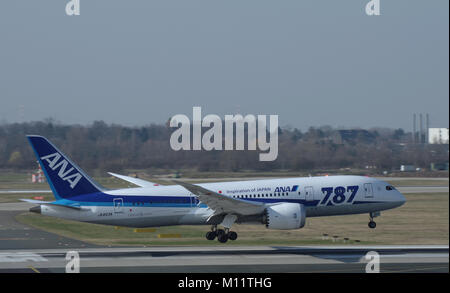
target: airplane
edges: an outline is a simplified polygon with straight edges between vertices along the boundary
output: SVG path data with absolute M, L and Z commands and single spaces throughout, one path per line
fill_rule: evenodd
M 369 227 L 373 229 L 377 226 L 373 218 L 380 215 L 380 211 L 395 208 L 404 204 L 406 199 L 395 187 L 381 180 L 364 176 L 352 176 L 351 175 L 240 181 L 192 184 L 177 180 L 173 180 L 174 185 L 161 185 L 141 179 L 112 173 L 109 174 L 134 184 L 139 187 L 120 189 L 106 189 L 97 183 L 47 139 L 38 135 L 27 135 L 28 139 L 55 197 L 55 201 L 24 200 L 38 205 L 30 209 L 31 212 L 54 217 L 99 224 L 139 228 L 178 225 L 210 225 L 211 229 L 206 234 L 206 239 L 211 240 L 217 239 L 221 243 L 237 239 L 237 233 L 230 230 L 233 224 L 238 223 L 263 224 L 268 229 L 284 230 L 299 229 L 305 226 L 306 217 L 315 217 L 369 213 Z

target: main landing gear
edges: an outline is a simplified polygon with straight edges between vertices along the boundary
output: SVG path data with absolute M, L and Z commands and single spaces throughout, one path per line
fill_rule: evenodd
M 210 231 L 206 233 L 206 239 L 209 240 L 214 240 L 217 236 L 218 241 L 222 243 L 226 243 L 229 240 L 233 240 L 233 241 L 237 239 L 237 233 L 233 231 L 229 231 L 229 229 L 228 228 L 222 229 L 217 229 L 217 225 L 213 225 Z

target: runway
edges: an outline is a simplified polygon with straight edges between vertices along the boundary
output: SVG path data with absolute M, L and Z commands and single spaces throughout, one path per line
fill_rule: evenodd
M 368 262 L 365 257 L 367 252 L 374 251 L 380 255 L 380 264 L 379 268 L 381 273 L 449 273 L 449 260 L 448 245 L 444 246 L 279 246 L 275 247 L 261 246 L 213 246 L 191 247 L 187 246 L 138 248 L 134 247 L 119 248 L 115 247 L 100 247 L 33 228 L 17 222 L 14 218 L 16 214 L 27 210 L 34 205 L 22 202 L 0 204 L 0 273 L 44 273 L 49 272 L 64 273 L 67 263 L 65 256 L 68 251 L 77 251 L 80 257 L 80 272 L 84 272 L 173 273 L 364 273 Z M 436 188 L 448 191 L 448 187 L 416 187 L 408 187 L 410 192 L 440 192 Z
M 49 272 L 64 273 L 67 262 L 65 256 L 68 251 L 78 251 L 80 258 L 80 272 L 94 272 L 185 273 L 258 273 L 364 273 L 367 263 L 365 256 L 368 251 L 376 251 L 380 256 L 380 272 L 417 272 L 421 273 L 438 272 L 449 273 L 449 259 L 448 246 L 326 246 L 212 246 L 192 247 L 188 246 L 166 247 L 119 247 L 100 247 L 33 228 L 17 222 L 13 217 L 31 205 L 27 203 L 0 204 L 0 273 L 42 273 Z
M 214 246 L 198 247 L 181 247 L 123 248 L 110 248 L 74 249 L 78 252 L 80 259 L 80 272 L 106 272 L 187 273 L 365 273 L 368 260 L 364 257 L 368 251 L 375 251 L 380 255 L 379 268 L 381 273 L 417 272 L 424 273 L 448 273 L 448 246 L 319 246 L 310 247 L 306 246 L 254 247 L 218 247 Z M 33 250 L 12 250 L 0 252 L 0 273 L 17 272 L 41 273 L 46 272 L 65 272 L 67 261 L 65 257 L 69 249 L 55 249 Z

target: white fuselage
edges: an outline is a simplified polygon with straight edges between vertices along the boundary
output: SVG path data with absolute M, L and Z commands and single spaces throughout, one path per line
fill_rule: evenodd
M 372 178 L 361 176 L 325 176 L 321 177 L 293 178 L 261 180 L 208 183 L 198 185 L 226 196 L 252 201 L 262 202 L 266 205 L 270 206 L 286 202 L 298 203 L 305 205 L 306 217 L 311 217 L 368 213 L 394 208 L 403 204 L 405 200 L 402 194 L 386 182 Z M 204 204 L 198 201 L 194 195 L 178 184 L 169 186 L 158 186 L 143 188 L 132 188 L 102 191 L 98 196 L 92 196 L 59 200 L 61 204 L 75 206 L 82 209 L 74 209 L 52 205 L 41 204 L 41 214 L 79 221 L 110 225 L 134 227 L 151 227 L 175 225 L 197 225 L 208 224 L 207 221 L 214 212 Z M 258 222 L 259 215 L 240 219 L 236 222 Z

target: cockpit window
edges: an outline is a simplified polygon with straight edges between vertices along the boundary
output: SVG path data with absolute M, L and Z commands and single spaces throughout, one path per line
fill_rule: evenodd
M 390 191 L 391 190 L 395 190 L 395 187 L 391 186 L 386 186 L 386 190 Z

